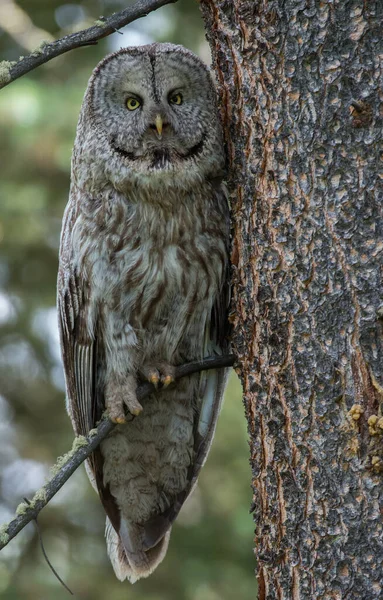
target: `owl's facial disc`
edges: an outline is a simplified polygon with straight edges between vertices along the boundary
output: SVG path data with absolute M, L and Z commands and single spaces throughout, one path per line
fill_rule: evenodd
M 140 96 L 136 92 L 128 91 L 125 103 L 128 111 L 125 116 L 126 130 L 122 129 L 110 136 L 110 144 L 113 150 L 127 162 L 132 161 L 136 163 L 133 168 L 140 162 L 142 167 L 146 166 L 147 170 L 173 169 L 176 164 L 196 159 L 203 150 L 204 145 L 207 135 L 197 127 L 186 127 L 190 111 L 190 105 L 193 100 L 193 93 L 187 89 L 181 92 L 178 85 L 177 90 L 167 91 L 163 98 L 158 98 L 154 93 L 151 97 L 144 90 L 140 90 Z M 137 132 L 133 144 L 129 134 L 133 126 Z M 188 104 L 183 102 L 186 96 Z M 195 114 L 198 123 L 198 114 Z
M 155 44 L 151 46 L 127 49 L 113 56 L 103 64 L 99 76 L 94 78 L 92 105 L 94 119 L 111 151 L 114 160 L 113 172 L 118 173 L 119 181 L 136 179 L 146 185 L 151 177 L 165 182 L 177 176 L 200 181 L 204 177 L 215 176 L 222 172 L 224 161 L 221 131 L 216 109 L 213 84 L 206 68 L 193 54 L 170 45 Z

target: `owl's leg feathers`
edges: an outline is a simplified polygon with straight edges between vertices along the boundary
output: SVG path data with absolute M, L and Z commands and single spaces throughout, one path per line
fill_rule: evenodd
M 135 377 L 130 375 L 122 382 L 118 379 L 110 379 L 105 386 L 105 406 L 110 419 L 114 422 L 120 424 L 125 423 L 125 405 L 130 413 L 136 416 L 140 414 L 143 409 L 136 396 L 136 389 L 137 385 Z
M 150 382 L 158 389 L 161 383 L 162 387 L 166 387 L 175 381 L 175 367 L 172 365 L 163 361 L 157 361 L 159 362 L 147 363 L 140 368 L 139 372 L 142 377 Z

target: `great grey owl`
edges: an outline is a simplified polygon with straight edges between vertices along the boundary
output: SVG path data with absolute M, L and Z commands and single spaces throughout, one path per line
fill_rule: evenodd
M 67 392 L 67 407 L 76 434 L 86 435 L 96 425 L 105 410 L 117 426 L 87 463 L 87 471 L 107 514 L 106 533 L 108 552 L 118 579 L 134 581 L 151 573 L 165 556 L 173 522 L 193 488 L 211 445 L 227 374 L 221 370 L 192 375 L 171 385 L 175 366 L 226 350 L 228 279 L 229 209 L 222 180 L 225 162 L 221 128 L 216 107 L 215 90 L 208 69 L 194 54 L 182 47 L 169 44 L 154 44 L 146 46 L 125 48 L 105 58 L 93 72 L 84 97 L 72 159 L 70 199 L 65 212 L 61 240 L 58 286 L 58 310 Z M 136 398 L 136 384 L 146 378 L 157 388 L 141 405 Z

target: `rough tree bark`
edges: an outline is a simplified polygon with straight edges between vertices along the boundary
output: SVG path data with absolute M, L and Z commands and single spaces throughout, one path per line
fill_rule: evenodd
M 233 215 L 234 292 L 233 297 L 234 349 L 239 357 L 249 429 L 254 492 L 255 548 L 260 599 L 366 599 L 383 598 L 382 472 L 383 466 L 383 402 L 382 311 L 382 196 L 378 191 L 382 153 L 382 1 L 323 0 L 200 0 L 217 73 L 228 147 Z

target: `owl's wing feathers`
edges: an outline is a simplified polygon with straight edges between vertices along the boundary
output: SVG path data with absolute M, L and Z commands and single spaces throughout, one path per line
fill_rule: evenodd
M 84 309 L 81 302 L 78 302 L 80 291 L 76 279 L 71 277 L 63 288 L 59 290 L 58 306 L 59 310 L 59 319 L 63 351 L 64 367 L 66 376 L 68 397 L 71 399 L 70 408 L 72 421 L 77 435 L 87 435 L 94 425 L 92 417 L 93 411 L 93 400 L 95 360 L 95 341 L 85 337 L 81 330 L 83 328 L 81 314 Z
M 96 334 L 91 335 L 87 324 L 88 302 L 88 283 L 84 277 L 84 272 L 80 275 L 74 272 L 71 257 L 71 247 L 70 238 L 75 219 L 75 209 L 71 206 L 63 218 L 69 221 L 65 229 L 66 235 L 61 241 L 60 252 L 60 261 L 58 277 L 58 318 L 67 391 L 67 408 L 76 434 L 86 436 L 101 417 L 103 409 L 103 402 L 98 398 L 96 382 L 99 343 Z M 98 492 L 105 510 L 113 526 L 118 529 L 120 521 L 119 511 L 114 499 L 109 490 L 103 483 L 103 458 L 99 448 L 86 460 L 86 470 L 92 485 Z
M 87 285 L 82 276 L 74 272 L 71 257 L 71 243 L 70 238 L 76 218 L 75 202 L 73 202 L 68 208 L 64 216 L 65 234 L 61 240 L 60 253 L 60 261 L 58 277 L 58 318 L 67 390 L 69 412 L 77 435 L 87 435 L 94 425 L 94 402 L 93 404 L 95 373 L 95 339 L 89 334 L 86 322 L 86 317 L 88 309 Z
M 73 427 L 77 435 L 87 435 L 101 417 L 103 409 L 103 402 L 98 398 L 96 382 L 99 343 L 98 345 L 97 333 L 90 332 L 87 318 L 89 307 L 89 284 L 86 280 L 84 272 L 79 274 L 74 271 L 72 259 L 72 232 L 77 216 L 75 195 L 71 195 L 71 201 L 68 205 L 64 217 L 63 235 L 60 246 L 60 257 L 58 279 L 58 317 L 67 393 L 67 409 L 72 421 Z M 98 492 L 105 509 L 113 525 L 118 527 L 119 521 L 119 512 L 109 488 L 104 487 L 102 478 L 103 462 L 101 453 L 98 448 L 86 461 L 86 469 L 90 480 L 93 486 Z

